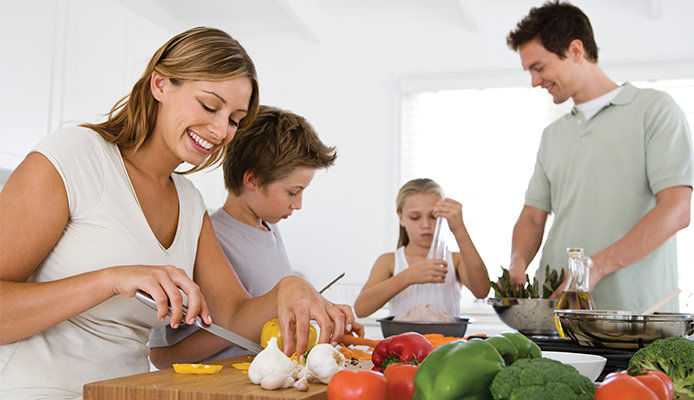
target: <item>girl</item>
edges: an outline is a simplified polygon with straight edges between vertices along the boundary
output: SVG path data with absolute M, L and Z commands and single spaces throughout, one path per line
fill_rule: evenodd
M 200 194 L 188 180 L 173 171 L 185 161 L 199 170 L 219 161 L 238 127 L 243 128 L 251 123 L 258 111 L 258 85 L 254 65 L 241 45 L 222 30 L 195 27 L 172 38 L 155 53 L 129 95 L 114 106 L 105 122 L 61 129 L 43 139 L 16 169 L 0 193 L 0 384 L 1 399 L 79 399 L 84 383 L 149 371 L 147 341 L 151 328 L 163 326 L 170 302 L 172 328 L 182 322 L 182 293 L 188 297 L 187 324 L 199 314 L 205 323 L 215 322 L 257 342 L 264 322 L 279 316 L 285 353 L 305 352 L 309 320 L 316 320 L 322 328 L 320 342 L 337 341 L 351 328 L 353 316 L 348 306 L 333 305 L 322 297 L 306 282 L 294 276 L 285 277 L 265 295 L 251 299 L 240 283 L 217 240 Z M 159 307 L 156 313 L 132 298 L 138 288 L 150 294 Z
M 459 300 L 461 284 L 467 286 L 477 298 L 484 298 L 489 290 L 485 272 L 485 266 L 468 234 L 462 218 L 462 205 L 457 201 L 444 197 L 442 188 L 431 179 L 415 179 L 406 183 L 399 191 L 396 202 L 397 214 L 400 221 L 400 232 L 397 250 L 393 253 L 386 253 L 377 258 L 367 281 L 354 304 L 355 313 L 359 317 L 365 317 L 373 313 L 390 300 L 391 315 L 400 315 L 417 306 L 429 304 L 453 317 L 459 316 Z M 442 217 L 446 219 L 460 249 L 460 253 L 447 252 L 446 259 L 426 259 L 432 241 L 437 217 Z

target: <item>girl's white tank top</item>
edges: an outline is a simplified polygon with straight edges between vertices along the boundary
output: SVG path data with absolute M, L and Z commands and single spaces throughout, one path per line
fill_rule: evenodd
M 391 315 L 396 316 L 403 314 L 415 307 L 424 304 L 428 304 L 437 308 L 453 317 L 458 317 L 460 312 L 460 305 L 461 289 L 456 277 L 456 273 L 451 252 L 446 250 L 445 260 L 448 264 L 446 277 L 444 283 L 436 283 L 414 284 L 408 287 L 391 299 L 389 303 Z M 409 267 L 405 254 L 404 246 L 397 249 L 394 254 L 394 276 Z

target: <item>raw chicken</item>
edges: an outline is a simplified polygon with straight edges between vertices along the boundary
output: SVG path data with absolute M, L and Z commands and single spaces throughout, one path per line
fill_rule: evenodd
M 403 314 L 401 314 L 392 319 L 395 321 L 420 322 L 452 322 L 456 320 L 446 313 L 431 305 L 427 304 L 424 304 L 414 307 Z

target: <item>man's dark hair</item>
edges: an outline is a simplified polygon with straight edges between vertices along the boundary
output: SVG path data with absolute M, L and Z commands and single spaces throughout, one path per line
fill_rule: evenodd
M 578 8 L 571 4 L 558 1 L 545 2 L 541 7 L 535 7 L 530 10 L 529 14 L 518 23 L 516 29 L 510 32 L 507 38 L 507 45 L 516 52 L 523 45 L 537 38 L 545 49 L 557 55 L 560 59 L 564 59 L 570 44 L 575 38 L 582 41 L 586 56 L 589 61 L 596 63 L 598 59 L 598 49 L 595 42 L 591 24 L 587 16 Z

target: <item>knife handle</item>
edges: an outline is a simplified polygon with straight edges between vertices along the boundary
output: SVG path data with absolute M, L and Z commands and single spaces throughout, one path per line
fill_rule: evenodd
M 157 305 L 153 298 L 147 293 L 139 289 L 136 292 L 135 297 L 141 302 L 156 311 L 157 309 Z M 184 320 L 188 310 L 186 305 L 182 305 L 182 311 L 183 309 L 182 318 Z M 171 307 L 169 302 L 168 305 L 169 312 L 168 310 L 167 316 L 171 316 Z M 200 318 L 198 315 L 196 319 Z

